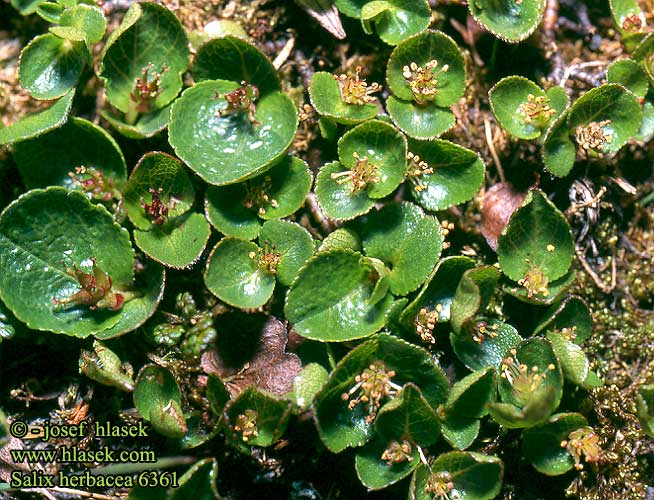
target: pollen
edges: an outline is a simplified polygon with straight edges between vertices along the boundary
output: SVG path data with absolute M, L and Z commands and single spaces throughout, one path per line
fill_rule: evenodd
M 590 427 L 586 426 L 569 433 L 568 440 L 561 441 L 561 447 L 566 448 L 575 461 L 575 467 L 578 471 L 583 469 L 582 458 L 587 462 L 591 463 L 600 461 L 602 458 L 603 451 L 600 445 L 600 439 L 598 434 Z
M 380 182 L 381 179 L 378 173 L 379 167 L 372 163 L 367 156 L 360 157 L 358 153 L 354 151 L 353 155 L 355 163 L 351 170 L 331 174 L 331 179 L 336 181 L 339 185 L 349 182 L 353 194 L 365 190 L 371 184 Z
M 412 450 L 412 445 L 408 440 L 403 440 L 401 443 L 397 441 L 392 441 L 388 447 L 384 451 L 381 456 L 381 460 L 385 461 L 390 466 L 400 463 L 413 461 Z
M 437 323 L 443 308 L 441 304 L 437 304 L 434 310 L 425 307 L 421 309 L 414 320 L 414 324 L 417 335 L 425 342 L 432 344 L 435 344 L 435 338 L 433 334 L 434 329 Z
M 267 240 L 264 244 L 264 248 L 259 247 L 257 252 L 249 252 L 248 256 L 257 262 L 259 269 L 270 274 L 276 274 L 278 265 L 281 261 L 281 254 L 275 251 L 275 247 L 273 244 L 270 248 Z
M 577 126 L 575 133 L 577 144 L 586 151 L 591 150 L 599 152 L 612 141 L 612 134 L 605 131 L 605 127 L 611 125 L 611 120 L 604 120 L 600 122 L 594 121 L 585 126 Z
M 378 411 L 385 400 L 393 397 L 403 388 L 390 380 L 395 376 L 395 372 L 391 370 L 387 370 L 383 362 L 377 360 L 355 377 L 355 383 L 349 391 L 342 394 L 341 397 L 344 401 L 349 401 L 348 406 L 349 410 L 353 410 L 360 405 L 367 411 L 366 423 L 372 423 L 376 417 Z M 356 397 L 352 398 L 356 393 Z
M 279 202 L 268 194 L 272 187 L 272 178 L 269 176 L 265 176 L 262 183 L 258 185 L 255 185 L 247 182 L 245 183 L 246 195 L 243 201 L 243 206 L 248 209 L 254 209 L 261 216 L 265 216 L 268 207 L 277 208 L 279 207 Z
M 357 66 L 353 74 L 349 74 L 333 75 L 338 84 L 343 102 L 350 104 L 361 106 L 374 101 L 376 98 L 371 95 L 381 91 L 382 86 L 377 83 L 368 84 L 360 75 L 363 67 Z
M 545 297 L 549 296 L 548 282 L 547 278 L 539 267 L 533 265 L 527 272 L 524 278 L 518 280 L 518 284 L 526 289 L 528 297 L 531 298 L 539 294 Z
M 251 439 L 260 435 L 257 426 L 257 420 L 258 416 L 257 412 L 251 409 L 247 409 L 244 413 L 237 416 L 235 425 L 233 427 L 235 431 L 241 434 L 241 438 L 244 442 L 248 442 Z
M 471 334 L 474 341 L 479 344 L 483 343 L 486 338 L 496 338 L 498 335 L 498 331 L 499 325 L 496 323 L 489 326 L 486 321 L 478 321 L 472 328 Z
M 429 477 L 426 485 L 424 489 L 426 493 L 433 495 L 433 498 L 440 500 L 458 500 L 460 496 L 459 492 L 455 489 L 451 474 L 445 471 L 441 471 L 436 473 L 432 472 Z
M 555 365 L 549 364 L 546 371 L 541 372 L 538 366 L 533 366 L 529 367 L 525 364 L 518 361 L 516 348 L 509 351 L 510 355 L 504 359 L 500 368 L 502 378 L 508 381 L 512 388 L 513 395 L 517 401 L 523 405 L 527 403 L 531 398 L 540 388 L 543 381 L 547 376 L 548 372 L 556 369 Z
M 556 247 L 554 245 L 550 244 L 549 243 L 546 247 L 547 251 L 551 253 L 552 252 L 554 252 Z
M 426 161 L 422 160 L 419 156 L 411 152 L 406 155 L 408 160 L 405 175 L 413 185 L 415 190 L 418 192 L 425 190 L 426 186 L 420 182 L 420 177 L 427 175 L 433 174 L 434 170 L 429 165 Z
M 537 128 L 542 129 L 546 128 L 555 112 L 555 110 L 549 105 L 550 99 L 546 96 L 535 96 L 532 94 L 527 95 L 527 101 L 521 104 L 518 111 L 526 124 L 531 125 Z
M 417 103 L 422 104 L 432 101 L 436 98 L 440 83 L 439 78 L 449 70 L 449 66 L 445 65 L 438 69 L 438 60 L 430 60 L 424 67 L 420 66 L 413 62 L 403 67 L 402 74 L 412 91 L 414 98 Z

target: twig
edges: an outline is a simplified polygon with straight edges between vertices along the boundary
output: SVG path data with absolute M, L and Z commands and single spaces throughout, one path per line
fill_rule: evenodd
M 309 193 L 307 196 L 307 202 L 311 213 L 314 219 L 320 226 L 323 231 L 328 234 L 333 230 L 329 221 L 323 212 L 317 201 L 314 193 Z
M 591 61 L 587 62 L 570 65 L 565 71 L 559 86 L 564 87 L 571 75 L 572 75 L 580 70 L 591 67 L 599 67 L 608 65 L 610 61 Z
M 487 118 L 484 118 L 485 137 L 492 157 L 499 175 L 501 182 L 506 182 L 506 181 L 502 165 L 498 155 L 495 149 L 492 134 L 490 123 Z
M 295 37 L 290 37 L 280 52 L 275 58 L 273 62 L 273 66 L 278 70 L 288 59 L 294 47 L 295 43 Z
M 585 258 L 581 250 L 577 249 L 576 251 L 576 255 L 580 263 L 586 272 L 588 273 L 595 284 L 600 290 L 607 294 L 612 292 L 615 287 L 616 274 L 615 259 L 612 259 L 612 272 L 611 287 L 604 284 L 600 278 L 588 263 Z

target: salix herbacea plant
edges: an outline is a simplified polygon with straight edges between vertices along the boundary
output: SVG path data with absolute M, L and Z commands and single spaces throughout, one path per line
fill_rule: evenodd
M 583 346 L 594 330 L 590 310 L 583 298 L 573 295 L 575 241 L 561 204 L 536 186 L 527 191 L 498 237 L 496 255 L 484 250 L 450 218 L 474 211 L 487 171 L 479 153 L 456 144 L 454 107 L 467 93 L 466 56 L 452 36 L 431 27 L 433 10 L 426 0 L 335 0 L 334 7 L 393 48 L 368 67 L 365 59 L 341 70 L 313 72 L 306 88 L 294 87 L 268 48 L 238 25 L 218 35 L 189 33 L 171 10 L 154 2 L 133 3 L 105 38 L 106 18 L 99 8 L 74 1 L 14 2 L 25 14 L 35 12 L 53 26 L 22 49 L 19 82 L 35 99 L 53 100 L 52 105 L 0 129 L 0 144 L 7 146 L 25 188 L 0 213 L 0 340 L 46 332 L 80 338 L 79 371 L 90 381 L 130 395 L 131 401 L 118 400 L 131 418 L 147 421 L 169 451 L 198 458 L 180 479 L 180 488 L 148 492 L 154 499 L 217 498 L 222 450 L 259 460 L 295 439 L 296 422 L 312 423 L 319 446 L 302 446 L 348 455 L 359 480 L 368 490 L 379 490 L 404 480 L 408 499 L 489 500 L 500 495 L 505 469 L 524 459 L 540 474 L 551 476 L 592 468 L 606 460 L 604 441 L 582 400 L 586 392 L 603 384 Z M 540 141 L 546 170 L 558 177 L 570 174 L 576 161 L 613 155 L 631 140 L 646 141 L 654 135 L 651 95 L 654 41 L 634 2 L 614 0 L 610 4 L 619 29 L 633 47 L 632 55 L 609 66 L 606 83 L 578 97 L 571 105 L 563 87 L 544 88 L 521 76 L 507 76 L 491 89 L 488 100 L 498 122 L 515 139 Z M 500 38 L 514 44 L 532 34 L 546 9 L 544 0 L 470 0 L 467 7 L 476 21 Z M 315 159 L 294 145 L 305 90 L 322 136 Z M 654 434 L 652 384 L 640 387 L 636 399 L 638 420 L 649 435 Z M 80 94 L 103 91 L 99 122 L 83 111 Z M 534 321 L 515 323 L 502 304 L 513 303 Z M 84 75 L 96 67 L 97 80 Z

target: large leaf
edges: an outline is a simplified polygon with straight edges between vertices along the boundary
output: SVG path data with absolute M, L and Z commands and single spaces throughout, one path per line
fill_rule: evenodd
M 454 114 L 447 108 L 440 107 L 433 103 L 421 105 L 411 101 L 405 101 L 390 95 L 386 102 L 387 111 L 396 126 L 411 138 L 423 140 L 434 139 L 447 132 L 454 127 L 456 120 Z
M 365 30 L 372 23 L 377 33 L 383 41 L 391 45 L 395 45 L 407 38 L 416 34 L 428 27 L 431 20 L 431 10 L 427 0 L 374 0 L 366 3 L 361 10 L 360 18 Z
M 83 337 L 100 332 L 115 325 L 120 319 L 122 313 L 103 309 L 92 310 L 88 305 L 61 305 L 56 303 L 79 291 L 80 285 L 65 269 L 75 266 L 87 273 L 92 272 L 93 258 L 99 268 L 111 278 L 114 289 L 127 290 L 132 286 L 134 273 L 134 255 L 127 232 L 115 223 L 112 216 L 102 207 L 93 205 L 84 195 L 58 187 L 31 191 L 21 197 L 5 209 L 0 218 L 0 297 L 18 318 L 32 328 Z
M 522 339 L 515 328 L 510 325 L 495 319 L 485 319 L 482 324 L 486 332 L 484 339 L 480 342 L 473 339 L 472 333 L 465 335 L 462 334 L 458 335 L 451 333 L 450 338 L 453 349 L 459 360 L 472 370 L 480 370 L 489 367 L 499 367 L 509 350 L 517 346 Z M 488 332 L 496 334 L 492 337 Z
M 471 13 L 479 23 L 500 39 L 513 43 L 522 41 L 534 32 L 541 20 L 544 13 L 546 3 L 545 0 L 471 0 L 468 5 Z
M 384 282 L 388 281 L 371 259 L 362 256 L 358 253 L 344 250 L 333 250 L 320 253 L 310 259 L 300 272 L 287 293 L 285 307 L 286 316 L 300 335 L 306 338 L 324 341 L 342 341 L 365 337 L 381 329 L 385 322 L 385 316 L 391 305 L 393 297 L 389 294 L 382 295 Z
M 105 89 L 108 101 L 121 112 L 126 113 L 135 105 L 131 95 L 135 88 L 137 79 L 142 78 L 142 73 L 150 64 L 152 70 L 160 74 L 160 92 L 151 104 L 151 109 L 160 109 L 172 101 L 178 94 L 182 86 L 182 75 L 189 65 L 188 38 L 179 20 L 171 11 L 160 5 L 148 2 L 132 4 L 122 21 L 121 25 L 112 33 L 104 47 L 99 75 L 105 82 Z
M 104 15 L 101 9 L 95 6 L 83 4 L 79 4 L 64 10 L 58 20 L 59 26 L 50 27 L 50 31 L 57 36 L 67 40 L 78 41 L 83 41 L 90 45 L 98 42 L 103 38 L 107 23 Z
M 291 145 L 297 128 L 297 111 L 291 100 L 284 94 L 273 92 L 261 97 L 256 103 L 255 123 L 250 122 L 246 113 L 218 113 L 228 105 L 224 95 L 238 88 L 240 84 L 223 80 L 209 80 L 200 83 L 189 89 L 173 104 L 169 129 L 169 139 L 178 156 L 206 181 L 211 184 L 222 185 L 241 181 L 259 174 L 273 166 Z

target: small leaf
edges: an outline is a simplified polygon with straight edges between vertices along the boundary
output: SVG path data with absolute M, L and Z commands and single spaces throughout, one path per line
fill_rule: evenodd
M 297 112 L 293 103 L 286 95 L 276 92 L 268 93 L 257 100 L 255 118 L 258 124 L 250 123 L 246 114 L 240 113 L 218 115 L 227 105 L 224 95 L 239 88 L 238 83 L 221 80 L 207 80 L 187 89 L 173 104 L 169 129 L 169 139 L 178 156 L 193 170 L 209 184 L 223 185 L 241 181 L 255 176 L 267 170 L 280 160 L 292 143 L 297 127 Z
M 543 16 L 546 4 L 545 0 L 508 0 L 504 2 L 497 2 L 493 0 L 474 0 L 468 4 L 471 13 L 475 20 L 493 34 L 502 40 L 511 43 L 519 42 L 525 39 L 535 31 Z
M 443 239 L 438 220 L 434 217 L 425 215 L 419 207 L 407 202 L 400 204 L 387 204 L 381 209 L 359 219 L 357 225 L 364 251 L 367 256 L 382 260 L 390 271 L 389 284 L 391 292 L 395 295 L 405 295 L 419 287 L 431 273 L 441 253 Z
M 464 450 L 472 445 L 478 436 L 481 427 L 480 420 L 476 418 L 464 417 L 460 417 L 453 413 L 445 416 L 441 423 L 441 431 L 443 436 L 447 443 L 457 450 Z
M 381 458 L 389 445 L 383 440 L 379 439 L 375 439 L 357 451 L 355 458 L 355 467 L 357 475 L 362 484 L 370 490 L 377 490 L 385 488 L 396 483 L 410 474 L 419 463 L 419 453 L 417 447 L 411 445 L 411 452 L 407 459 L 397 463 L 389 463 Z M 400 442 L 396 444 L 400 447 Z
M 392 93 L 400 99 L 407 101 L 417 100 L 408 80 L 404 75 L 404 66 L 410 67 L 413 62 L 418 67 L 425 69 L 427 64 L 434 60 L 439 64 L 431 71 L 435 75 L 437 82 L 435 95 L 430 97 L 429 101 L 440 107 L 449 107 L 456 103 L 465 93 L 466 75 L 464 58 L 460 50 L 452 38 L 439 31 L 427 30 L 402 42 L 393 50 L 388 61 L 387 72 L 387 82 Z M 442 70 L 447 65 L 447 71 Z
M 374 0 L 365 3 L 361 10 L 360 18 L 364 26 L 369 23 L 373 24 L 379 37 L 389 45 L 395 45 L 409 37 L 414 35 L 428 28 L 431 20 L 431 10 L 427 0 Z
M 263 224 L 259 238 L 259 245 L 268 246 L 275 252 L 279 254 L 279 262 L 277 266 L 275 276 L 278 282 L 284 286 L 290 286 L 300 269 L 313 254 L 314 246 L 312 236 L 301 226 L 292 222 L 280 220 L 270 220 Z
M 20 83 L 35 99 L 54 99 L 62 96 L 75 87 L 81 74 L 85 62 L 89 57 L 88 52 L 83 43 L 67 41 L 52 34 L 44 34 L 36 37 L 22 50 L 20 58 Z
M 546 170 L 557 177 L 563 177 L 569 174 L 575 164 L 577 148 L 570 136 L 567 124 L 569 110 L 563 113 L 560 117 L 553 122 L 543 139 L 543 144 L 542 155 Z
M 97 7 L 83 4 L 80 4 L 64 10 L 57 22 L 60 26 L 51 27 L 50 31 L 57 36 L 72 41 L 85 41 L 88 45 L 97 43 L 103 38 L 107 23 L 102 10 Z
M 75 189 L 84 189 L 72 179 L 70 174 L 74 174 L 76 167 L 86 167 L 102 174 L 103 180 L 113 185 L 114 190 L 121 190 L 126 183 L 127 171 L 124 157 L 116 141 L 103 129 L 84 119 L 73 117 L 62 126 L 35 138 L 16 143 L 14 147 L 14 157 L 26 186 L 31 189 L 53 185 L 60 185 Z M 108 189 L 97 195 L 105 195 L 113 197 L 114 193 Z M 87 191 L 87 195 L 93 198 L 95 194 Z
M 460 499 L 469 500 L 489 500 L 496 497 L 500 491 L 503 477 L 503 464 L 500 459 L 478 453 L 453 451 L 441 455 L 430 463 L 429 467 L 424 464 L 415 469 L 411 482 L 409 493 L 410 498 L 417 500 L 434 500 L 434 494 L 427 489 L 430 477 L 445 488 L 449 495 L 456 491 Z M 451 489 L 446 485 L 452 482 Z
M 457 382 L 452 386 L 445 409 L 446 415 L 454 415 L 458 417 L 479 418 L 483 416 L 487 413 L 486 404 L 492 402 L 496 399 L 496 385 L 495 370 L 491 366 L 484 369 L 476 371 L 468 375 Z
M 346 250 L 351 250 L 355 252 L 361 252 L 362 248 L 360 239 L 356 232 L 347 228 L 338 228 L 327 235 L 321 244 L 318 250 L 320 252 L 339 249 Z
M 361 446 L 373 437 L 374 413 L 362 402 L 349 409 L 349 402 L 343 398 L 343 393 L 348 393 L 356 384 L 355 377 L 374 364 L 388 373 L 392 371 L 397 374 L 390 379 L 393 383 L 401 386 L 409 382 L 417 386 L 426 400 L 433 408 L 446 401 L 448 383 L 442 371 L 432 360 L 427 351 L 387 334 L 380 334 L 351 350 L 338 364 L 331 374 L 327 384 L 316 397 L 314 403 L 316 424 L 323 442 L 333 453 L 338 453 L 349 447 Z M 356 391 L 347 399 L 352 400 L 360 394 Z
M 224 384 L 219 377 L 211 373 L 208 376 L 206 397 L 212 411 L 215 416 L 221 416 L 225 406 L 230 399 L 230 395 Z
M 101 342 L 94 341 L 93 346 L 93 351 L 88 351 L 82 350 L 79 362 L 79 368 L 81 373 L 102 384 L 115 387 L 125 391 L 130 392 L 134 390 L 134 383 L 131 372 L 131 366 L 127 373 L 125 367 L 118 356 Z
M 591 336 L 593 328 L 592 318 L 587 304 L 582 298 L 575 296 L 571 296 L 566 298 L 561 302 L 550 307 L 534 330 L 535 335 L 544 331 L 552 331 L 560 333 L 567 333 L 571 334 L 571 340 L 576 344 L 580 345 Z
M 451 334 L 450 339 L 453 349 L 457 357 L 471 370 L 480 370 L 489 367 L 493 367 L 498 368 L 506 356 L 510 349 L 516 347 L 522 340 L 516 329 L 510 325 L 494 319 L 485 319 L 485 329 L 498 334 L 493 337 L 486 335 L 484 339 L 480 342 L 475 341 L 471 335 L 459 335 Z
M 481 223 L 480 231 L 493 251 L 497 251 L 498 239 L 504 229 L 508 223 L 512 214 L 524 201 L 526 194 L 519 191 L 510 183 L 506 182 L 497 182 L 487 189 L 484 195 L 482 204 Z
M 60 4 L 53 1 L 42 1 L 37 7 L 35 12 L 42 18 L 47 21 L 51 23 L 58 23 L 61 16 L 64 10 L 64 6 Z
M 198 82 L 206 80 L 227 80 L 238 83 L 244 81 L 257 87 L 261 95 L 281 90 L 280 81 L 276 70 L 268 58 L 252 44 L 236 36 L 228 35 L 223 37 L 210 40 L 199 49 L 195 58 L 193 69 L 194 78 Z
M 225 302 L 236 307 L 245 308 L 256 308 L 266 303 L 272 295 L 275 285 L 274 275 L 260 268 L 258 264 L 259 247 L 253 243 L 235 238 L 227 237 L 220 241 L 213 249 L 208 259 L 204 277 L 205 284 L 212 293 Z
M 327 370 L 318 363 L 308 363 L 294 380 L 293 399 L 298 406 L 303 410 L 307 410 L 312 405 L 316 395 L 326 383 L 329 377 Z
M 151 364 L 143 367 L 139 373 L 133 395 L 135 407 L 141 416 L 150 423 L 156 431 L 168 437 L 181 437 L 186 433 L 187 429 L 181 407 L 181 391 L 172 374 L 167 370 L 159 366 Z
M 549 296 L 548 284 L 565 275 L 570 267 L 574 252 L 574 243 L 570 228 L 563 214 L 550 202 L 542 191 L 535 189 L 529 192 L 522 206 L 515 211 L 499 239 L 497 252 L 500 265 L 503 273 L 526 288 L 530 296 Z
M 500 274 L 496 267 L 492 266 L 483 266 L 466 271 L 459 282 L 451 307 L 451 317 L 450 321 L 453 331 L 457 334 L 461 333 L 462 328 L 466 327 L 479 315 L 485 311 L 495 290 Z
M 414 102 L 401 100 L 391 95 L 387 99 L 386 104 L 388 112 L 394 123 L 399 129 L 410 137 L 415 139 L 428 140 L 439 137 L 453 128 L 456 122 L 454 114 L 449 109 L 437 106 L 433 103 L 429 103 L 424 105 L 420 105 Z
M 170 488 L 167 500 L 183 500 L 189 498 L 196 500 L 220 500 L 216 485 L 218 474 L 218 464 L 215 458 L 206 458 L 197 462 L 179 478 L 179 486 L 175 488 Z
M 366 337 L 381 329 L 385 322 L 385 316 L 392 304 L 392 297 L 388 293 L 376 301 L 372 300 L 378 285 L 384 278 L 373 264 L 372 260 L 364 257 L 357 253 L 345 250 L 332 250 L 320 253 L 311 258 L 301 270 L 287 293 L 285 307 L 286 317 L 294 326 L 298 334 L 306 338 L 324 341 L 342 341 Z
M 587 425 L 586 419 L 578 413 L 561 413 L 552 416 L 546 423 L 524 430 L 522 440 L 522 452 L 525 457 L 540 473 L 550 476 L 562 475 L 572 469 L 574 465 L 574 461 L 571 455 L 561 443 L 567 441 L 570 433 Z
M 556 332 L 549 332 L 545 335 L 551 343 L 552 348 L 559 362 L 566 379 L 577 385 L 582 385 L 589 375 L 590 367 L 590 362 L 583 350 L 579 345 L 568 340 L 567 335 Z
M 343 101 L 339 87 L 334 75 L 324 72 L 315 72 L 312 78 L 309 89 L 309 96 L 312 105 L 320 116 L 330 118 L 333 122 L 348 125 L 353 125 L 367 120 L 376 117 L 378 113 L 378 109 L 375 103 L 366 103 L 362 105 L 353 104 L 349 104 Z
M 348 169 L 336 161 L 326 164 L 321 167 L 317 175 L 316 180 L 315 192 L 318 203 L 328 217 L 335 220 L 349 220 L 366 213 L 370 211 L 375 203 L 366 190 L 353 192 L 351 187 L 345 183 L 340 184 L 332 176 L 338 176 L 337 179 L 345 177 L 341 174 Z
M 635 61 L 631 59 L 624 59 L 613 62 L 607 69 L 607 82 L 619 84 L 623 86 L 639 98 L 644 98 L 648 92 L 649 86 L 649 80 L 647 74 L 641 66 Z
M 138 79 L 143 77 L 144 69 L 148 80 L 152 79 L 155 72 L 159 74 L 160 82 L 158 86 L 159 93 L 147 103 L 150 111 L 162 108 L 175 99 L 182 87 L 182 75 L 189 65 L 188 39 L 180 22 L 171 11 L 160 5 L 148 2 L 132 4 L 122 21 L 121 25 L 111 34 L 103 50 L 99 76 L 104 80 L 107 99 L 113 106 L 125 114 L 134 109 L 136 104 L 132 96 Z
M 229 403 L 225 409 L 226 421 L 232 432 L 232 436 L 235 442 L 253 446 L 269 446 L 279 440 L 286 428 L 290 414 L 290 402 L 278 399 L 259 391 L 255 388 L 251 387 L 242 392 L 237 398 Z M 252 427 L 244 426 L 245 422 L 251 423 Z
M 0 300 L 0 342 L 11 338 L 15 335 L 16 331 L 16 324 L 17 322 L 11 313 Z

